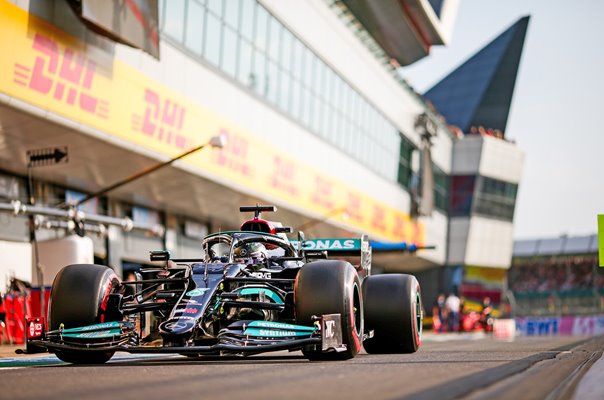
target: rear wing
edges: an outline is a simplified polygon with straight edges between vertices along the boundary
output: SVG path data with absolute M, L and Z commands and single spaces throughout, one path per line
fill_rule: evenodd
M 337 257 L 360 257 L 360 266 L 369 276 L 371 267 L 371 246 L 367 235 L 363 235 L 359 238 L 330 238 L 306 239 L 299 241 L 290 241 L 303 258 L 309 259 L 326 258 L 330 256 Z

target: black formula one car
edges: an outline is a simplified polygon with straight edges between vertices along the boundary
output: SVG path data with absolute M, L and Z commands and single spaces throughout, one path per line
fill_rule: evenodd
M 353 358 L 364 347 L 368 353 L 411 353 L 417 351 L 421 343 L 422 317 L 420 287 L 414 275 L 390 274 L 371 276 L 371 249 L 366 236 L 356 239 L 328 239 L 306 240 L 301 232 L 297 241 L 289 241 L 285 233 L 292 230 L 260 218 L 260 213 L 275 210 L 273 206 L 240 207 L 242 212 L 255 212 L 254 218 L 243 223 L 241 230 L 211 234 L 203 239 L 201 259 L 171 259 L 167 251 L 152 251 L 150 259 L 162 265 L 154 268 L 142 268 L 135 281 L 121 281 L 110 267 L 81 264 L 65 266 L 55 278 L 50 299 L 48 325 L 39 319 L 28 321 L 27 352 L 49 351 L 65 362 L 90 364 L 107 362 L 117 350 L 133 353 L 174 353 L 196 357 L 204 355 L 247 355 L 280 350 L 301 350 L 309 360 L 341 360 Z M 353 258 L 360 260 L 354 267 L 348 260 Z

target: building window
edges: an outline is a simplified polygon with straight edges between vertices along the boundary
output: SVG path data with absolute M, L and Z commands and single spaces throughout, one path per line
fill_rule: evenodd
M 449 179 L 448 175 L 433 163 L 434 187 L 434 205 L 436 209 L 446 213 L 448 212 L 449 183 Z
M 160 7 L 162 34 L 184 47 L 194 56 L 201 58 L 264 99 L 281 112 L 288 115 L 312 132 L 387 179 L 395 180 L 399 143 L 398 130 L 362 95 L 255 0 L 188 0 L 170 1 L 162 0 Z M 410 174 L 410 158 L 408 154 L 400 154 L 399 181 L 404 187 L 408 187 Z
M 518 185 L 495 179 L 482 176 L 478 181 L 478 189 L 476 195 L 474 213 L 480 215 L 498 218 L 508 221 L 513 220 Z
M 411 160 L 413 151 L 417 149 L 412 142 L 402 135 L 401 136 L 399 157 L 398 176 L 398 182 L 401 186 L 407 190 L 409 190 L 411 182 L 412 173 Z
M 472 175 L 464 175 L 462 176 L 455 176 L 451 177 L 451 192 L 449 212 L 451 217 L 462 216 L 469 216 L 472 210 L 474 191 L 476 180 L 476 176 Z

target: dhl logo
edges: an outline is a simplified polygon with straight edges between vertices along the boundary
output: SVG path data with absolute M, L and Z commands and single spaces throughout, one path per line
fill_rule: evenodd
M 293 196 L 297 195 L 299 191 L 295 184 L 296 180 L 296 168 L 294 163 L 285 159 L 277 154 L 273 159 L 274 171 L 269 183 L 271 187 Z
M 54 99 L 72 106 L 77 107 L 81 110 L 95 115 L 104 119 L 108 119 L 109 105 L 107 101 L 99 99 L 90 93 L 95 75 L 95 63 L 71 47 L 67 47 L 61 52 L 56 41 L 40 33 L 35 33 L 32 47 L 38 54 L 32 67 L 18 63 L 14 63 L 14 73 L 13 82 L 41 94 L 47 95 L 51 94 Z
M 227 138 L 227 145 L 222 150 L 214 152 L 212 160 L 215 164 L 242 175 L 246 177 L 250 177 L 253 175 L 253 171 L 248 161 L 248 157 L 250 149 L 250 144 L 247 138 L 235 133 L 229 131 L 225 129 L 221 129 L 220 134 Z
M 131 121 L 133 130 L 144 134 L 169 145 L 172 145 L 180 149 L 186 149 L 190 146 L 189 139 L 181 133 L 186 115 L 186 108 L 179 104 L 168 98 L 163 98 L 156 92 L 146 87 L 144 97 L 145 109 L 143 114 L 133 114 Z
M 377 205 L 373 205 L 373 210 L 371 224 L 373 228 L 380 231 L 385 231 L 386 229 L 385 216 L 385 210 L 381 207 Z
M 326 209 L 331 210 L 334 208 L 334 203 L 332 197 L 333 193 L 332 186 L 333 188 L 333 183 L 327 179 L 317 175 L 315 177 L 315 188 L 313 192 L 311 197 L 313 203 Z
M 345 209 L 346 213 L 351 220 L 359 223 L 363 223 L 363 215 L 361 211 L 362 204 L 362 200 L 360 196 L 356 194 L 348 192 L 347 196 L 347 200 Z

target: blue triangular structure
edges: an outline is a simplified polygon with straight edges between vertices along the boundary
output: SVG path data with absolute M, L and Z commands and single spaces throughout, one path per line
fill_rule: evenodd
M 449 124 L 457 126 L 465 133 L 469 132 L 471 127 L 477 127 L 482 126 L 489 129 L 496 129 L 505 132 L 512 97 L 523 46 L 530 16 L 522 18 L 483 48 L 425 93 L 424 97 L 431 102 L 441 114 L 445 116 Z

